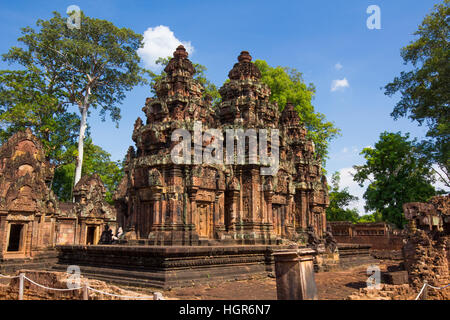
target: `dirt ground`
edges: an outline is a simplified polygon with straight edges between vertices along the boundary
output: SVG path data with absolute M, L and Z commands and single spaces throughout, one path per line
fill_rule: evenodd
M 270 277 L 261 275 L 248 280 L 227 281 L 204 285 L 197 285 L 193 287 L 180 288 L 176 288 L 166 291 L 162 291 L 163 296 L 169 299 L 196 300 L 277 300 L 275 279 Z M 366 286 L 366 281 L 368 277 L 366 273 L 367 266 L 360 266 L 355 268 L 339 271 L 316 273 L 315 276 L 319 299 L 324 300 L 339 300 L 343 299 L 362 288 Z M 387 266 L 397 264 L 390 262 L 382 262 L 378 265 L 382 271 L 386 270 Z
M 264 275 L 257 275 L 251 279 L 216 282 L 201 285 L 199 284 L 191 287 L 177 288 L 166 290 L 147 288 L 146 289 L 129 287 L 126 289 L 136 292 L 147 294 L 157 291 L 161 292 L 164 298 L 170 300 L 273 300 L 277 299 L 275 278 Z M 368 276 L 366 273 L 367 266 L 360 266 L 355 268 L 339 271 L 315 273 L 315 278 L 318 291 L 318 296 L 320 300 L 341 300 L 365 287 Z M 383 273 L 389 265 L 398 265 L 398 262 L 386 261 L 381 261 L 378 265 Z M 0 289 L 7 286 L 8 280 L 3 279 L 0 283 Z

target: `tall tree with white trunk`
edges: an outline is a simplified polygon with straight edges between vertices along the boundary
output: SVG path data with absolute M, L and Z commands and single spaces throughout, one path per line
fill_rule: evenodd
M 41 77 L 52 93 L 59 100 L 61 112 L 68 112 L 69 105 L 74 105 L 78 107 L 81 116 L 78 141 L 78 150 L 74 185 L 80 180 L 82 174 L 84 143 L 86 133 L 88 117 L 92 109 L 100 109 L 99 113 L 102 120 L 109 114 L 113 122 L 117 124 L 121 117 L 119 106 L 125 97 L 125 93 L 137 85 L 147 83 L 144 77 L 146 70 L 139 66 L 140 59 L 136 50 L 142 46 L 142 36 L 126 28 L 120 28 L 108 21 L 87 17 L 80 11 L 80 24 L 75 26 L 55 11 L 51 20 L 37 20 L 37 30 L 27 27 L 22 29 L 22 35 L 18 40 L 23 46 L 13 47 L 2 57 L 6 61 L 19 64 L 30 72 Z

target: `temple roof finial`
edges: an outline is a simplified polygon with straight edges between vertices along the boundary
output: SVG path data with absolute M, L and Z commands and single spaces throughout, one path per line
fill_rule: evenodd
M 173 54 L 173 58 L 171 58 L 168 64 L 164 70 L 170 77 L 174 74 L 185 74 L 185 76 L 192 77 L 195 73 L 195 69 L 192 64 L 188 58 L 188 53 L 183 45 L 179 45 L 176 49 Z
M 183 45 L 179 45 L 176 49 L 173 54 L 174 58 L 186 58 L 188 57 L 188 53 Z
M 252 61 L 252 57 L 249 53 L 248 51 L 242 51 L 240 55 L 238 57 L 238 61 L 241 62 L 250 62 Z
M 232 80 L 237 80 L 250 79 L 257 80 L 261 78 L 261 74 L 257 66 L 252 63 L 251 64 L 252 58 L 248 51 L 242 51 L 238 57 L 239 62 L 235 64 L 233 68 L 229 73 L 229 78 Z

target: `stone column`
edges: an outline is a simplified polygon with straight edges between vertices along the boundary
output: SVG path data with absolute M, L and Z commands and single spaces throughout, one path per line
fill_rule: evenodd
M 302 229 L 305 230 L 308 226 L 308 216 L 307 203 L 307 199 L 306 192 L 303 190 L 300 191 L 301 199 L 301 213 L 302 225 Z
M 0 258 L 4 257 L 3 256 L 3 252 L 7 250 L 6 249 L 7 243 L 6 244 L 7 238 L 7 228 L 6 215 L 3 215 L 1 212 L 0 214 Z
M 216 225 L 219 225 L 220 223 L 220 218 L 219 205 L 220 193 L 218 192 L 216 192 L 214 196 L 213 211 L 213 226 L 215 229 Z
M 153 230 L 153 225 L 157 225 L 160 224 L 160 201 L 158 201 L 156 197 L 154 197 L 152 203 L 152 215 L 153 213 L 152 225 L 150 229 Z M 159 196 L 161 197 L 160 194 Z
M 214 212 L 213 227 L 213 238 L 216 238 L 218 235 L 219 239 L 225 230 L 224 211 L 224 192 L 222 191 L 217 191 L 215 195 L 215 201 L 213 205 Z
M 197 189 L 193 188 L 192 187 L 189 191 L 190 213 L 189 211 L 188 214 L 189 216 L 187 220 L 190 221 L 191 224 L 195 226 L 195 230 L 198 231 L 196 228 L 198 223 L 197 220 L 197 205 L 196 201 Z
M 293 249 L 281 250 L 273 252 L 275 263 L 275 268 L 277 291 L 277 296 L 278 300 L 317 300 L 318 298 L 314 274 L 313 255 L 317 253 L 311 249 L 304 248 L 302 249 Z
M 253 168 L 250 170 L 251 178 L 251 186 L 249 204 L 249 217 L 251 221 L 253 224 L 257 222 L 258 222 L 258 216 L 260 208 L 258 193 L 259 192 L 258 187 L 260 185 L 260 181 L 259 168 Z
M 237 217 L 238 215 L 240 196 L 240 192 L 235 190 L 234 189 L 231 193 L 231 199 L 232 203 L 230 215 L 229 223 L 234 229 L 234 225 L 237 221 Z
M 30 221 L 24 225 L 28 226 L 27 227 L 26 231 L 26 235 L 27 236 L 23 237 L 24 242 L 24 246 L 25 250 L 24 249 L 25 256 L 31 256 L 32 252 L 32 248 L 33 240 L 32 242 L 33 232 L 33 228 L 34 224 L 33 221 Z
M 266 202 L 266 206 L 267 210 L 266 209 L 267 218 L 267 222 L 273 225 L 274 221 L 273 222 L 272 205 L 272 199 L 273 193 L 270 189 L 270 191 L 265 191 Z
M 34 216 L 34 220 L 31 223 L 32 228 L 31 243 L 31 248 L 30 246 L 31 251 L 37 250 L 41 247 L 43 247 L 43 235 L 42 230 L 44 223 L 44 217 L 42 217 Z

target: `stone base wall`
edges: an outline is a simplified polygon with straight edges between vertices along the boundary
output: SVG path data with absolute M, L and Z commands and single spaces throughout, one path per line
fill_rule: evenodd
M 58 263 L 54 268 L 61 271 L 66 269 L 68 265 L 76 265 L 80 266 L 82 274 L 94 278 L 128 286 L 134 286 L 164 288 L 189 286 L 199 283 L 212 282 L 218 280 L 231 280 L 248 278 L 255 274 L 272 273 L 274 269 L 273 251 L 289 248 L 289 245 L 252 245 L 179 246 L 156 246 L 134 245 L 74 246 L 58 246 Z M 377 262 L 369 254 L 370 246 L 354 245 L 343 245 L 337 253 L 331 254 L 319 251 L 314 259 L 315 271 L 327 271 L 339 268 L 345 268 Z
M 338 249 L 339 253 L 340 265 L 339 263 L 340 268 L 350 268 L 361 265 L 369 264 L 373 264 L 377 263 L 377 260 L 373 258 L 370 253 L 371 245 L 349 244 L 338 244 Z
M 0 274 L 12 274 L 21 269 L 26 268 L 36 270 L 43 270 L 48 269 L 55 265 L 57 261 L 58 254 L 56 250 L 52 249 L 53 250 L 46 250 L 39 252 L 31 258 L 29 257 L 25 258 L 11 259 L 0 259 Z
M 370 245 L 372 250 L 401 250 L 403 243 L 403 237 L 399 236 L 391 236 L 393 235 L 387 236 L 344 236 L 334 235 L 335 238 L 338 243 L 345 243 L 366 245 Z
M 403 260 L 403 255 L 401 250 L 370 250 L 372 256 L 377 259 L 384 260 Z
M 335 253 L 326 253 L 318 254 L 315 258 L 315 270 L 318 272 L 325 272 L 335 270 L 340 268 L 340 260 L 339 253 L 337 252 Z
M 58 246 L 59 255 L 56 269 L 64 270 L 69 265 L 79 265 L 83 275 L 102 280 L 106 280 L 123 285 L 163 288 L 189 286 L 196 283 L 209 282 L 216 280 L 243 279 L 258 273 L 268 273 L 273 272 L 273 260 L 272 253 L 274 249 L 287 248 L 287 246 L 185 246 L 157 246 L 105 245 L 103 246 Z
M 145 239 L 123 240 L 119 240 L 118 244 L 122 245 L 133 246 L 139 245 L 140 246 L 221 246 L 254 245 L 279 245 L 285 242 L 287 242 L 280 239 L 234 239 L 230 238 L 218 240 L 216 239 L 199 239 L 198 237 L 194 237 L 182 236 L 178 237 L 168 234 L 166 238 L 154 239 Z

